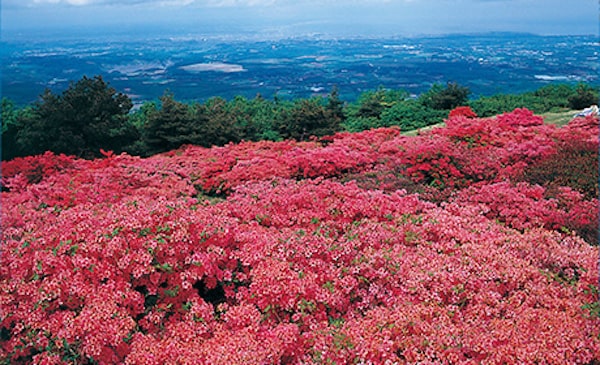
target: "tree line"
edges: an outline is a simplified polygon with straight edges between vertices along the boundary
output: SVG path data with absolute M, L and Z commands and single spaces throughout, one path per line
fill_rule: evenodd
M 372 128 L 398 126 L 403 130 L 412 130 L 438 123 L 447 117 L 449 111 L 458 106 L 468 105 L 481 117 L 507 112 L 519 107 L 526 107 L 538 113 L 568 109 L 581 109 L 598 102 L 598 89 L 585 84 L 572 85 L 566 84 L 549 85 L 532 92 L 516 95 L 498 95 L 470 100 L 470 89 L 456 83 L 434 84 L 429 91 L 415 98 L 402 90 L 379 89 L 362 93 L 357 100 L 350 102 L 340 100 L 338 90 L 334 87 L 326 97 L 316 96 L 305 99 L 285 100 L 276 96 L 272 99 L 266 99 L 259 95 L 252 99 L 238 96 L 229 101 L 219 97 L 214 97 L 204 102 L 184 102 L 176 100 L 173 93 L 166 91 L 158 100 L 146 102 L 136 109 L 126 94 L 117 91 L 99 76 L 84 77 L 59 94 L 46 90 L 35 103 L 18 109 L 10 99 L 2 98 L 2 160 L 50 151 L 88 158 L 100 157 L 100 149 L 146 156 L 175 149 L 185 144 L 205 146 L 222 145 L 232 142 L 288 139 L 307 140 L 313 136 L 320 137 L 340 131 L 356 132 Z

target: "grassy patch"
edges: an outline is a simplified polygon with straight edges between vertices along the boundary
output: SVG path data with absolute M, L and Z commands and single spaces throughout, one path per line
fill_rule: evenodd
M 541 114 L 544 118 L 545 123 L 549 124 L 553 124 L 559 126 L 563 126 L 569 123 L 573 118 L 579 111 L 577 110 L 564 110 L 566 111 L 554 112 L 550 112 Z

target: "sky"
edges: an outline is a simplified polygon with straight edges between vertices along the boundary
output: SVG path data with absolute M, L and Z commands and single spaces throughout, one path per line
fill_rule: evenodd
M 327 34 L 337 36 L 366 36 L 377 35 L 406 36 L 432 34 L 492 32 L 524 32 L 547 35 L 560 35 L 599 34 L 599 0 L 348 0 L 344 1 L 334 0 L 1 0 L 1 28 L 3 37 L 30 31 L 44 32 L 65 31 L 80 32 L 85 30 L 91 32 L 116 31 L 131 32 L 153 30 L 159 32 L 190 33 L 226 32 L 236 30 L 276 36 L 298 36 L 310 34 Z

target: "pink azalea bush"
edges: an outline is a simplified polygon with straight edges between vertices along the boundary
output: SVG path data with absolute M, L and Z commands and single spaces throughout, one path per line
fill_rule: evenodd
M 600 363 L 600 307 L 598 300 L 598 256 L 591 232 L 597 231 L 598 200 L 580 189 L 588 185 L 548 186 L 528 182 L 523 176 L 558 153 L 567 138 L 597 145 L 598 120 L 578 119 L 563 128 L 548 126 L 526 109 L 491 118 L 451 116 L 444 127 L 413 137 L 402 136 L 397 129 L 380 129 L 354 134 L 340 133 L 325 140 L 243 143 L 208 149 L 191 146 L 145 159 L 107 153 L 104 159 L 89 161 L 50 154 L 7 162 L 3 171 L 0 273 L 0 363 L 71 364 L 591 364 Z
M 461 116 L 469 118 L 476 118 L 477 114 L 473 111 L 471 107 L 467 106 L 458 106 L 450 111 L 448 117 L 451 118 L 459 117 Z

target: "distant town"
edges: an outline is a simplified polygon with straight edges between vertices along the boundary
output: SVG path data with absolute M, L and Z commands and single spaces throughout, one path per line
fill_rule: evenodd
M 73 82 L 84 76 L 100 75 L 116 89 L 127 94 L 137 106 L 145 101 L 156 100 L 168 89 L 178 100 L 203 101 L 215 96 L 231 99 L 237 96 L 291 99 L 325 95 L 337 86 L 341 99 L 353 101 L 363 92 L 380 88 L 404 90 L 416 97 L 430 89 L 434 83 L 456 82 L 469 88 L 473 97 L 526 92 L 553 83 L 576 83 L 599 84 L 597 64 L 599 45 L 595 36 L 540 36 L 528 34 L 491 33 L 485 34 L 403 38 L 337 39 L 316 35 L 308 37 L 271 40 L 246 38 L 181 35 L 141 38 L 114 37 L 110 39 L 80 38 L 5 41 L 2 51 L 2 95 L 21 105 L 33 103 L 46 88 L 56 92 L 64 90 Z

